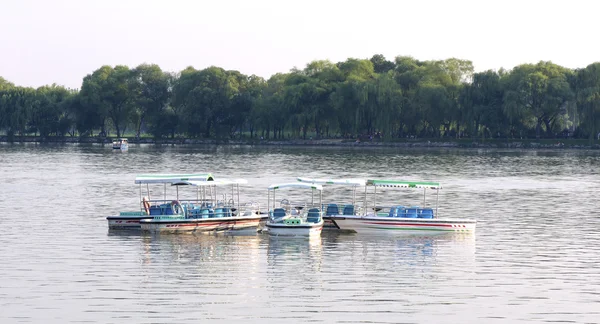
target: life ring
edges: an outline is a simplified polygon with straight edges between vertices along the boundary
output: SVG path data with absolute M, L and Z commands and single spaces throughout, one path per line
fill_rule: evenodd
M 180 202 L 176 200 L 174 200 L 171 202 L 173 213 L 173 214 L 178 215 L 181 213 L 183 213 L 183 208 Z
M 147 216 L 148 215 L 150 214 L 150 205 L 149 201 L 147 197 L 143 197 L 142 200 L 143 206 Z

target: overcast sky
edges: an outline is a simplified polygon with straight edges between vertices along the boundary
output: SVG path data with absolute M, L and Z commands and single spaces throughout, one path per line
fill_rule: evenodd
M 274 73 L 288 71 L 295 66 L 301 68 L 314 59 L 327 59 L 336 62 L 350 58 L 369 58 L 374 54 L 382 54 L 391 60 L 397 55 L 412 56 L 420 60 L 443 59 L 454 57 L 472 60 L 477 71 L 513 67 L 520 64 L 547 60 L 571 68 L 579 68 L 600 60 L 600 5 L 594 1 L 474 0 L 429 0 L 397 1 L 275 0 L 218 1 L 188 0 L 0 0 L 0 76 L 18 85 L 35 87 L 53 83 L 79 89 L 83 77 L 104 65 L 126 65 L 134 67 L 142 63 L 156 63 L 165 71 L 179 71 L 190 65 L 198 69 L 213 65 L 267 78 Z

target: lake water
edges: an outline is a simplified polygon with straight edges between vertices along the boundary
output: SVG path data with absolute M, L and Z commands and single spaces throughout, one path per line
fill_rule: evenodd
M 197 323 L 201 322 L 336 323 L 435 323 L 600 322 L 600 197 L 600 151 L 423 150 L 352 148 L 299 148 L 151 146 L 131 145 L 129 152 L 112 151 L 111 146 L 0 144 L 0 227 L 0 323 Z M 357 177 L 438 180 L 445 186 L 439 195 L 440 216 L 478 219 L 476 234 L 401 237 L 346 234 L 325 231 L 319 239 L 272 238 L 265 234 L 221 235 L 168 235 L 156 236 L 108 231 L 105 216 L 138 208 L 140 190 L 133 182 L 136 173 L 211 172 L 217 177 L 242 177 L 253 183 L 241 192 L 246 200 L 255 200 L 266 206 L 266 188 L 270 183 L 294 181 L 296 176 L 325 177 Z M 409 193 L 401 199 L 419 199 L 419 194 Z

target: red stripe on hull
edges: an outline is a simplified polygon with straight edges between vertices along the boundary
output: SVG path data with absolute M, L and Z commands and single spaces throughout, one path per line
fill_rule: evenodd
M 210 226 L 229 225 L 240 225 L 251 224 L 255 223 L 258 225 L 258 221 L 253 222 L 253 221 L 233 221 L 229 222 L 222 222 L 200 223 L 192 223 L 170 224 L 163 224 L 167 227 L 187 227 L 191 226 L 196 227 L 206 227 Z M 162 225 L 161 223 L 153 223 L 155 224 Z

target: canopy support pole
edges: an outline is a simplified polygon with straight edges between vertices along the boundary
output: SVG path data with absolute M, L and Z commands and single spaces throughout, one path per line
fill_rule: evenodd
M 377 186 L 375 184 L 374 186 L 373 205 L 374 215 L 377 216 L 376 203 Z
M 367 212 L 368 205 L 367 202 L 367 191 L 368 193 L 367 188 L 369 187 L 365 185 L 365 189 L 364 202 L 364 214 L 361 216 L 365 216 L 365 215 Z
M 437 189 L 436 202 L 436 207 L 435 218 L 439 217 L 438 216 L 438 210 L 439 194 L 439 188 Z
M 140 202 L 144 203 L 143 202 L 142 190 L 142 186 L 140 183 L 139 190 L 140 198 Z M 141 205 L 140 207 L 142 207 Z

